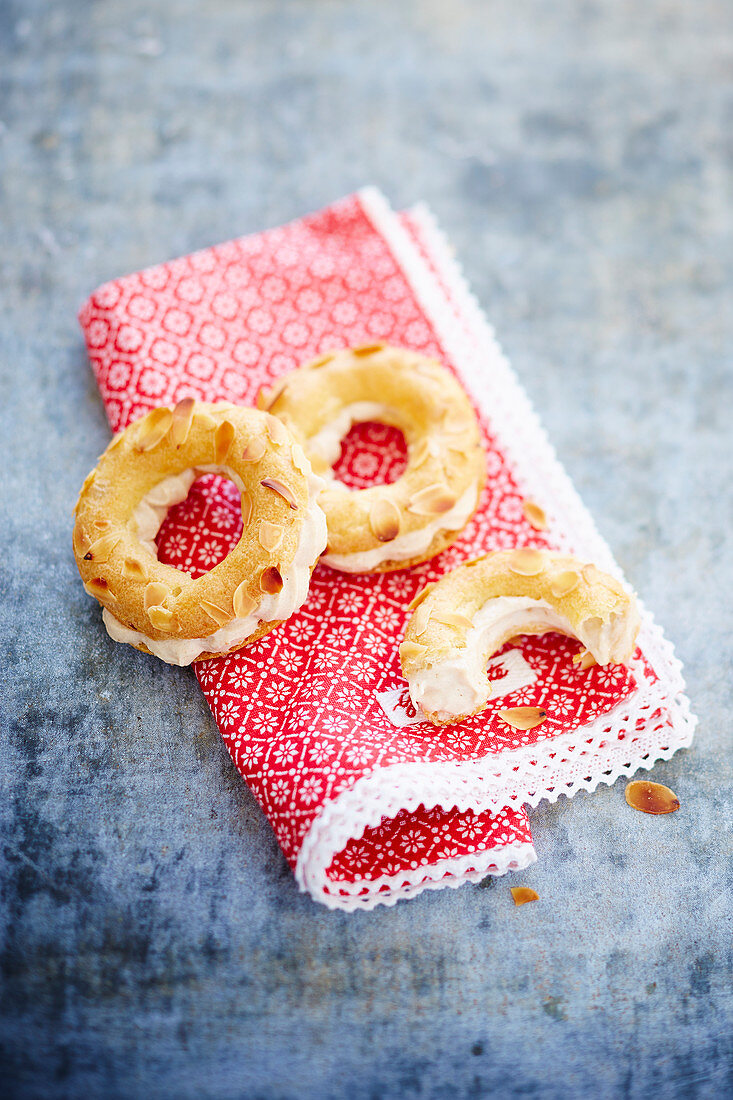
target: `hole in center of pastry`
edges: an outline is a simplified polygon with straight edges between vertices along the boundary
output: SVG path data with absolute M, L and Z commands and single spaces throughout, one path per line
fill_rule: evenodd
M 192 483 L 186 498 L 170 507 L 155 538 L 160 561 L 178 568 L 195 578 L 209 571 L 227 556 L 240 539 L 243 528 L 240 490 L 230 479 L 216 474 L 205 474 Z
M 335 477 L 350 489 L 360 490 L 376 485 L 393 483 L 403 474 L 407 463 L 407 450 L 403 434 L 399 429 L 376 422 L 362 422 L 354 425 L 342 441 L 340 457 L 333 467 Z

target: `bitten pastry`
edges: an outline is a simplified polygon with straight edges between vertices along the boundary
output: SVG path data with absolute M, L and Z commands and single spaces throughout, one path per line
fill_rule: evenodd
M 334 569 L 350 572 L 382 572 L 407 567 L 431 558 L 453 542 L 475 511 L 485 476 L 485 461 L 476 416 L 466 394 L 452 375 L 440 363 L 410 351 L 377 344 L 325 354 L 284 377 L 270 390 L 260 395 L 259 405 L 281 418 L 302 444 L 316 471 L 329 481 L 318 499 L 328 518 L 328 549 L 322 560 Z M 409 454 L 404 475 L 392 483 L 354 492 L 334 479 L 332 467 L 339 457 L 341 441 L 356 422 L 375 421 L 399 428 L 404 434 Z
M 495 552 L 462 565 L 422 590 L 409 606 L 413 610 L 400 651 L 403 674 L 408 682 L 411 700 L 434 725 L 456 722 L 484 710 L 491 692 L 485 666 L 492 654 L 516 635 L 554 631 L 579 638 L 591 656 L 591 661 L 602 665 L 628 662 L 633 653 L 641 619 L 634 599 L 613 577 L 571 556 L 521 547 L 515 550 Z
M 308 593 L 311 572 L 326 543 L 326 521 L 315 497 L 322 485 L 303 452 L 279 419 L 257 410 L 228 404 L 205 404 L 186 397 L 173 408 L 156 408 L 114 438 L 84 483 L 75 509 L 74 554 L 86 590 L 102 604 L 104 624 L 111 637 L 179 666 L 235 650 L 258 640 L 301 606 Z M 208 472 L 229 477 L 240 490 L 243 522 L 242 537 L 226 558 L 198 579 L 158 560 L 154 538 L 170 506 L 186 498 L 193 480 Z

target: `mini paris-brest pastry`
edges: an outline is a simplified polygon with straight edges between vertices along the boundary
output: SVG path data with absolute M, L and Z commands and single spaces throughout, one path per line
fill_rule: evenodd
M 325 517 L 316 500 L 321 485 L 302 450 L 279 419 L 257 410 L 228 404 L 205 404 L 186 397 L 173 408 L 156 408 L 114 438 L 83 485 L 75 510 L 74 553 L 86 591 L 102 604 L 104 625 L 112 638 L 155 655 L 170 664 L 184 665 L 235 650 L 258 640 L 300 607 L 308 593 L 311 572 L 327 541 Z M 212 472 L 230 478 L 240 490 L 243 526 L 240 540 L 223 561 L 197 579 L 157 559 L 155 536 L 170 506 L 185 499 L 195 478 Z
M 454 723 L 484 710 L 490 696 L 490 685 L 485 668 L 490 657 L 510 639 L 521 634 L 538 635 L 554 631 L 580 639 L 589 657 L 580 666 L 624 663 L 632 657 L 641 620 L 635 600 L 613 577 L 571 556 L 520 547 L 515 550 L 494 552 L 464 564 L 422 590 L 410 604 L 412 613 L 399 654 L 413 704 L 434 724 Z
M 327 515 L 328 547 L 323 561 L 334 569 L 350 572 L 380 572 L 403 568 L 433 557 L 455 540 L 476 509 L 485 474 L 485 463 L 476 416 L 468 398 L 454 377 L 439 363 L 414 352 L 382 345 L 373 345 L 328 353 L 280 379 L 273 388 L 262 393 L 257 404 L 280 417 L 302 444 L 316 472 L 328 481 L 318 500 Z M 339 456 L 342 440 L 356 422 L 377 421 L 401 429 L 408 448 L 407 468 L 394 483 L 353 491 L 335 479 L 332 468 Z

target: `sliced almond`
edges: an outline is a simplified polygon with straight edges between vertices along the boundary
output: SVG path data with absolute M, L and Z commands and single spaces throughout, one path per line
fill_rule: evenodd
M 251 520 L 253 509 L 253 502 L 251 496 L 247 490 L 243 490 L 241 493 L 241 510 L 244 529 L 248 527 Z
M 374 502 L 370 510 L 369 521 L 372 532 L 379 541 L 384 542 L 392 541 L 399 534 L 401 523 L 401 516 L 399 510 L 390 498 L 381 498 Z
M 411 466 L 416 469 L 420 467 L 431 455 L 430 444 L 428 438 L 423 438 L 412 450 L 409 456 L 409 461 Z
M 170 430 L 170 440 L 173 445 L 179 448 L 185 443 L 188 437 L 193 419 L 196 402 L 193 397 L 185 397 L 178 402 L 174 408 L 172 416 L 172 422 Z
M 500 710 L 497 715 L 506 723 L 513 728 L 526 731 L 534 728 L 542 724 L 547 719 L 547 712 L 543 708 L 535 707 L 517 707 Z
M 279 379 L 269 388 L 262 388 L 259 393 L 257 399 L 257 407 L 264 411 L 268 411 L 272 407 L 287 385 L 288 379 L 288 375 Z
M 468 459 L 468 450 L 466 446 L 462 445 L 457 442 L 453 443 L 448 442 L 448 450 L 452 455 L 456 455 L 463 459 Z
M 627 803 L 636 810 L 650 814 L 659 815 L 674 812 L 680 808 L 680 801 L 673 791 L 664 785 L 649 781 L 637 780 L 628 784 L 625 790 L 625 798 Z
M 215 622 L 220 626 L 224 626 L 231 620 L 232 616 L 227 610 L 212 602 L 202 600 L 199 605 L 204 612 Z
M 550 582 L 550 590 L 553 596 L 557 598 L 561 598 L 567 595 L 575 589 L 580 581 L 580 574 L 574 570 L 568 570 L 560 573 L 553 577 Z
M 427 646 L 408 640 L 404 640 L 401 644 L 399 648 L 400 657 L 403 664 L 408 661 L 422 657 L 428 650 Z
M 407 606 L 407 610 L 413 610 L 419 606 L 425 599 L 435 586 L 437 582 L 430 582 L 422 588 L 413 598 Z
M 119 602 L 117 596 L 112 592 L 106 579 L 98 577 L 92 579 L 84 584 L 85 590 L 100 601 L 105 597 L 115 603 Z
M 533 576 L 539 574 L 543 569 L 545 565 L 545 558 L 542 552 L 536 549 L 524 548 L 519 548 L 513 552 L 509 561 L 509 569 L 516 574 L 524 576 Z
M 154 606 L 161 606 L 170 594 L 168 586 L 161 582 L 150 582 L 146 587 L 144 593 L 144 606 L 146 610 Z
M 215 462 L 218 464 L 223 464 L 231 448 L 235 435 L 235 428 L 232 422 L 228 420 L 224 420 L 216 429 L 214 437 L 214 448 Z
M 282 589 L 283 585 L 283 579 L 281 573 L 277 567 L 272 566 L 265 569 L 260 577 L 260 587 L 263 592 L 274 595 L 279 593 Z
M 143 566 L 139 560 L 132 558 L 126 558 L 123 562 L 121 573 L 124 579 L 141 582 L 147 579 L 147 575 Z
M 262 520 L 259 525 L 258 532 L 258 538 L 261 545 L 265 550 L 271 552 L 278 548 L 282 542 L 284 534 L 284 529 L 281 525 L 266 520 Z
M 273 416 L 269 416 L 267 420 L 267 431 L 271 440 L 276 446 L 283 445 L 289 442 L 291 438 L 287 429 L 281 420 Z
M 536 503 L 530 500 L 525 500 L 524 505 L 524 516 L 532 527 L 537 530 L 546 530 L 548 526 L 546 514 L 544 510 Z
M 539 900 L 539 895 L 531 888 L 519 886 L 520 887 L 511 887 L 510 890 L 515 906 L 520 906 L 529 902 Z
M 94 521 L 93 525 L 96 530 L 102 532 L 107 531 L 111 528 L 112 524 L 110 520 L 106 519 L 100 519 Z
M 178 632 L 181 628 L 178 620 L 172 611 L 160 606 L 156 605 L 147 609 L 147 614 L 152 626 L 156 629 L 164 632 L 173 633 Z
M 456 504 L 456 496 L 444 485 L 434 483 L 420 490 L 412 496 L 408 505 L 408 510 L 417 515 L 440 515 L 450 510 Z
M 297 500 L 292 490 L 280 480 L 275 478 L 266 478 L 261 481 L 261 485 L 274 491 L 286 501 L 292 510 L 296 510 L 298 506 Z
M 242 581 L 235 590 L 233 597 L 233 607 L 234 613 L 237 618 L 246 618 L 254 611 L 257 606 L 257 600 L 250 595 L 247 590 L 248 581 Z
M 300 444 L 294 443 L 291 448 L 291 452 L 293 463 L 298 471 L 306 477 L 311 473 L 311 465 L 303 449 Z
M 307 369 L 316 369 L 325 365 L 333 360 L 335 356 L 336 352 L 328 352 L 306 364 Z
M 425 631 L 429 624 L 431 616 L 429 605 L 421 602 L 414 612 L 411 621 L 411 629 L 416 637 L 420 637 Z
M 121 539 L 121 535 L 115 532 L 102 536 L 92 543 L 88 550 L 84 555 L 84 560 L 99 563 L 104 563 L 108 561 L 114 549 Z
M 351 349 L 352 356 L 361 357 L 368 356 L 384 349 L 386 345 L 382 343 L 363 345 Z
M 246 462 L 259 462 L 264 455 L 267 447 L 265 440 L 261 437 L 255 437 L 249 441 L 242 454 L 242 460 Z
M 162 441 L 171 426 L 173 419 L 173 413 L 168 407 L 155 408 L 143 418 L 136 437 L 136 447 L 143 452 L 150 451 Z
M 74 509 L 75 512 L 77 510 L 82 499 L 88 491 L 91 485 L 94 480 L 96 471 L 92 470 L 85 478 L 79 493 Z
M 596 665 L 597 661 L 593 655 L 589 650 L 584 650 L 573 657 L 573 664 L 579 666 L 581 670 L 586 670 Z
M 84 556 L 91 545 L 91 541 L 86 533 L 83 529 L 81 523 L 77 522 L 74 528 L 73 535 L 73 546 L 76 556 L 80 558 Z
M 422 439 L 410 452 L 410 464 L 416 468 L 420 466 L 430 457 L 437 459 L 441 457 L 442 449 L 440 442 L 434 437 L 430 436 Z
M 470 619 L 460 613 L 448 612 L 433 612 L 430 617 L 433 620 L 458 629 L 470 629 L 473 625 Z

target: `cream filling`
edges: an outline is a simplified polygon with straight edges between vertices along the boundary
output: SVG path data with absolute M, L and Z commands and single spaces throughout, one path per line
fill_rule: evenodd
M 383 423 L 401 419 L 393 409 L 381 403 L 364 401 L 353 403 L 343 408 L 338 415 L 307 441 L 306 446 L 309 455 L 317 457 L 322 460 L 330 467 L 338 461 L 342 441 L 355 424 L 373 421 Z M 334 479 L 333 471 L 330 471 L 330 477 Z M 328 471 L 325 477 L 329 477 Z
M 308 594 L 311 570 L 327 543 L 327 529 L 325 515 L 317 502 L 317 495 L 324 485 L 322 479 L 310 473 L 309 478 L 310 500 L 303 517 L 297 549 L 290 567 L 281 571 L 284 586 L 276 595 L 264 594 L 254 612 L 243 618 L 234 618 L 208 636 L 197 638 L 175 638 L 156 640 L 123 624 L 106 607 L 103 611 L 103 620 L 108 633 L 114 640 L 135 645 L 143 644 L 154 654 L 167 663 L 182 666 L 190 664 L 203 653 L 224 653 L 245 641 L 257 628 L 260 623 L 285 620 L 303 604 Z M 185 499 L 194 480 L 203 473 L 217 473 L 230 477 L 243 490 L 241 480 L 227 467 L 201 466 L 166 479 L 154 488 L 137 507 L 133 516 L 141 543 L 157 558 L 154 538 L 170 506 Z
M 593 656 L 599 665 L 623 663 L 629 660 L 633 652 L 640 619 L 634 606 L 627 612 L 613 612 L 608 621 L 604 622 L 600 617 L 595 616 L 585 620 L 573 633 Z
M 429 548 L 434 538 L 439 532 L 459 530 L 464 527 L 476 506 L 478 487 L 474 484 L 467 489 L 452 508 L 421 528 L 397 537 L 370 550 L 345 554 L 328 553 L 323 556 L 322 561 L 333 568 L 342 571 L 355 573 L 372 570 L 385 561 L 404 561 L 424 554 Z
M 465 646 L 430 667 L 418 670 L 406 676 L 413 705 L 443 721 L 472 714 L 484 707 L 492 691 L 485 671 L 488 658 L 508 636 L 521 633 L 525 626 L 542 626 L 547 631 L 557 631 L 578 638 L 600 665 L 627 659 L 632 649 L 636 625 L 632 616 L 614 613 L 606 624 L 598 617 L 588 619 L 576 629 L 570 622 L 545 600 L 537 600 L 526 597 L 495 597 L 486 601 L 473 617 L 473 625 L 467 632 Z
M 459 530 L 464 526 L 475 508 L 478 491 L 476 485 L 468 488 L 452 508 L 420 529 L 403 535 L 366 551 L 343 554 L 327 553 L 321 560 L 330 567 L 341 571 L 355 573 L 372 570 L 386 561 L 403 561 L 425 554 L 438 532 Z M 344 407 L 337 416 L 306 442 L 309 455 L 320 459 L 331 467 L 338 460 L 342 441 L 354 424 L 370 421 L 393 423 L 401 419 L 399 413 L 381 402 L 356 402 Z M 330 482 L 336 479 L 330 468 L 324 475 Z M 344 491 L 351 491 L 344 485 Z
M 142 546 L 157 560 L 158 555 L 155 538 L 169 509 L 186 498 L 194 481 L 205 473 L 216 473 L 231 478 L 242 492 L 241 480 L 227 467 L 210 466 L 191 468 L 164 479 L 149 492 L 138 504 L 133 514 L 132 525 Z

